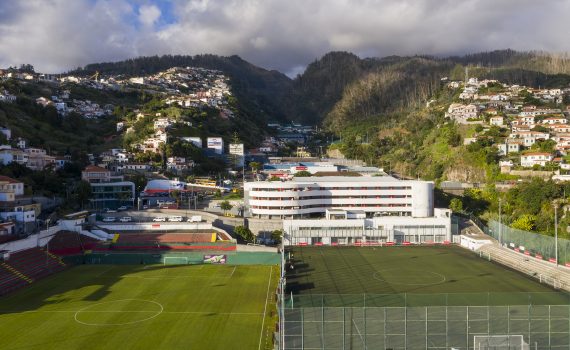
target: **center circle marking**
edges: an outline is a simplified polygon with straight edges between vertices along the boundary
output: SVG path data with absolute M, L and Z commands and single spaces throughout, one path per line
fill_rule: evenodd
M 163 306 L 159 303 L 154 301 L 141 299 L 121 299 L 115 300 L 102 302 L 87 306 L 75 312 L 74 316 L 74 320 L 79 323 L 84 325 L 91 326 L 116 326 L 129 325 L 138 323 L 150 320 L 160 315 L 164 310 Z M 148 311 L 149 312 L 155 312 L 152 315 L 144 318 L 128 322 L 116 323 L 101 323 L 89 322 L 81 321 L 79 315 L 82 313 L 86 314 L 90 312 L 107 313 L 125 313 L 132 312 L 134 313 L 139 312 L 143 313 L 147 311 L 129 310 L 121 310 L 113 311 L 115 310 L 101 311 L 89 311 L 89 310 L 101 305 L 124 302 L 127 301 L 136 301 L 149 304 L 158 306 L 160 308 L 155 311 Z

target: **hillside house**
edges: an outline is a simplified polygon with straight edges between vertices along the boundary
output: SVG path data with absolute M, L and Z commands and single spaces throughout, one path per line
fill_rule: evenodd
M 541 152 L 533 152 L 531 153 L 526 153 L 528 154 L 521 155 L 521 166 L 524 167 L 532 167 L 535 165 L 545 166 L 547 162 L 549 162 L 553 160 L 553 156 L 549 153 Z
M 474 119 L 478 117 L 478 110 L 476 106 L 472 104 L 465 105 L 463 104 L 454 103 L 449 106 L 448 110 L 445 115 L 448 118 L 453 119 L 457 122 L 463 124 L 467 123 L 468 119 Z
M 504 122 L 504 118 L 501 116 L 493 116 L 495 117 L 491 117 L 489 121 L 489 124 L 493 126 L 503 126 Z

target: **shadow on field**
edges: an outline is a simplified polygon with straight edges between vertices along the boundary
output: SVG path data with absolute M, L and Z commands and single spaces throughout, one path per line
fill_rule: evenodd
M 37 281 L 4 296 L 0 298 L 0 314 L 18 313 L 37 310 L 45 307 L 75 300 L 75 291 L 86 290 L 92 291 L 82 298 L 83 301 L 98 301 L 107 297 L 112 291 L 113 286 L 122 280 L 124 275 L 151 271 L 155 269 L 168 269 L 175 266 L 148 268 L 144 265 L 78 265 L 70 268 Z
M 301 283 L 293 281 L 287 283 L 287 289 L 288 293 L 293 292 L 293 294 L 297 294 L 302 291 L 314 289 L 315 285 L 311 282 L 305 283 Z

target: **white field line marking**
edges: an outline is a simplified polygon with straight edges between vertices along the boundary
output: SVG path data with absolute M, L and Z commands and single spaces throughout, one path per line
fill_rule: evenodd
M 353 318 L 353 323 L 357 331 L 360 338 L 363 343 L 363 345 L 365 345 L 365 350 L 367 350 L 367 345 L 366 347 L 364 340 L 358 327 L 356 323 Z
M 237 266 L 234 266 L 234 267 L 229 277 L 230 279 L 232 277 L 235 271 Z
M 115 267 L 114 265 L 112 266 L 107 269 L 102 271 L 94 277 L 96 278 L 100 277 L 108 272 L 114 268 Z
M 266 313 L 268 298 L 270 288 L 270 284 L 272 275 L 272 271 L 273 267 L 271 265 L 270 267 L 270 271 L 267 289 L 266 296 L 265 305 L 263 315 L 262 325 L 261 327 L 259 343 L 258 350 L 261 349 L 261 345 L 264 327 L 264 324 Z
M 137 299 L 122 299 L 116 300 L 102 302 L 91 305 L 86 306 L 74 313 L 74 319 L 77 323 L 88 326 L 114 326 L 129 325 L 138 323 L 150 320 L 160 315 L 164 310 L 163 305 L 157 302 L 151 300 Z M 161 310 L 155 311 L 154 315 L 152 315 L 143 319 L 128 322 L 114 323 L 92 323 L 81 321 L 78 317 L 79 314 L 86 311 L 91 308 L 100 305 L 114 303 L 124 301 L 136 301 L 150 303 L 158 306 Z

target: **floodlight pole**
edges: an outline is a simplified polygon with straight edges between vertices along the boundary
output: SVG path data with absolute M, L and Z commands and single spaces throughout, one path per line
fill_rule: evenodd
M 557 208 L 556 201 L 554 205 L 555 215 L 555 256 L 556 264 L 558 267 L 558 229 L 557 212 Z

